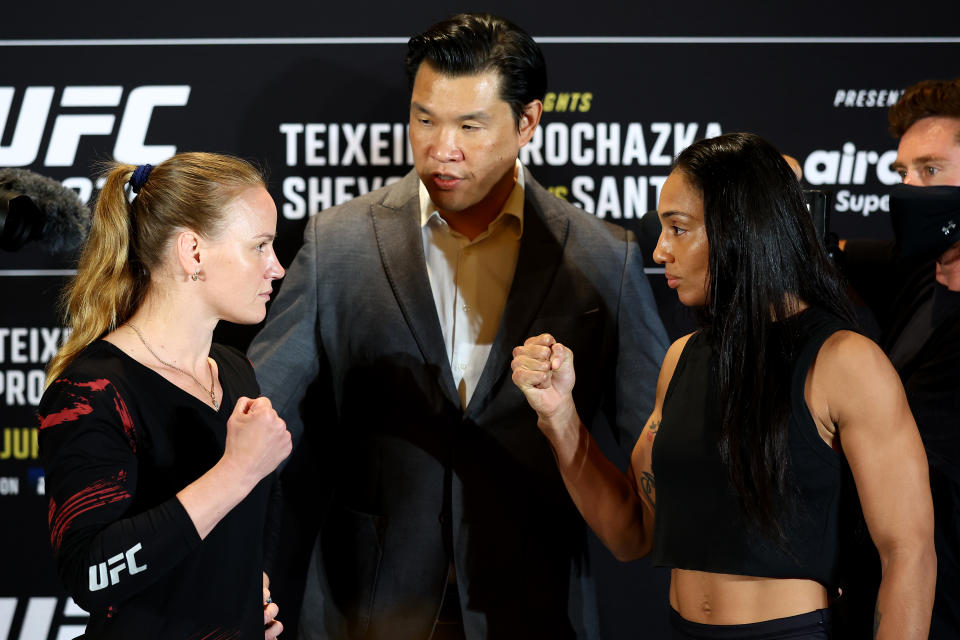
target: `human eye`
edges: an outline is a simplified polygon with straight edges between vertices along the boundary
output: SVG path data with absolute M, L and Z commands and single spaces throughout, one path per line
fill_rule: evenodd
M 686 229 L 684 229 L 675 225 L 671 225 L 671 229 L 674 235 L 678 236 L 682 235 L 686 233 Z
M 927 165 L 923 167 L 923 172 L 928 176 L 935 176 L 940 171 L 939 167 L 931 165 Z
M 900 176 L 901 180 L 901 181 L 905 180 L 907 176 L 907 172 L 906 169 L 902 168 L 896 168 L 896 173 Z
M 265 253 L 265 249 L 268 243 L 266 242 L 260 242 L 255 248 L 258 253 L 263 254 Z

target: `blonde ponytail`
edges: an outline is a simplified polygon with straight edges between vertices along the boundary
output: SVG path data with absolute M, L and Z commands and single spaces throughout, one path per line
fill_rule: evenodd
M 264 186 L 264 179 L 260 171 L 244 160 L 230 156 L 206 153 L 181 153 L 152 168 L 132 204 L 128 200 L 125 188 L 136 166 L 116 163 L 110 166 L 95 207 L 90 233 L 80 256 L 76 275 L 64 291 L 63 302 L 71 335 L 48 365 L 46 384 L 51 384 L 78 354 L 94 341 L 125 323 L 141 305 L 150 283 L 150 273 L 162 263 L 165 248 L 176 229 L 191 229 L 207 237 L 216 237 L 223 225 L 222 210 L 228 201 L 245 187 Z
M 79 258 L 77 274 L 65 290 L 63 301 L 72 331 L 69 338 L 49 363 L 47 373 L 47 385 L 53 382 L 73 358 L 88 345 L 126 320 L 139 304 L 144 288 L 133 271 L 130 258 L 130 210 L 124 188 L 135 167 L 131 165 L 117 165 L 109 172 L 96 204 L 89 236 Z

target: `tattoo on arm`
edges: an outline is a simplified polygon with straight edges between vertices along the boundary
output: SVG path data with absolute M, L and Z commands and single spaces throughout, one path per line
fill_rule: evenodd
M 877 638 L 881 619 L 881 613 L 877 607 L 875 611 L 874 621 L 873 628 L 873 639 Z
M 648 432 L 648 440 L 652 442 L 660 427 L 661 421 L 652 421 L 647 428 Z
M 655 478 L 651 473 L 643 470 L 641 480 L 640 478 L 641 489 L 651 505 L 655 508 Z

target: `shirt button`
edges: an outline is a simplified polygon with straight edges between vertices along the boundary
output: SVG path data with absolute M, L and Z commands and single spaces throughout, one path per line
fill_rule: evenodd
M 470 308 L 467 304 L 463 304 L 462 306 L 462 310 L 466 312 L 467 310 L 468 312 Z
M 466 369 L 467 366 L 466 363 L 460 363 L 459 362 L 458 367 L 461 371 Z

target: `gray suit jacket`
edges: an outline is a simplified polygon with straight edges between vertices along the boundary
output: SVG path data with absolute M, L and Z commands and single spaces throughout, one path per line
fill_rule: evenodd
M 616 425 L 615 438 L 629 452 L 653 406 L 657 374 L 667 343 L 632 234 L 597 219 L 548 193 L 526 172 L 524 229 L 516 272 L 493 348 L 467 409 L 461 410 L 425 266 L 419 223 L 418 177 L 412 172 L 397 183 L 316 215 L 307 225 L 304 242 L 271 309 L 267 322 L 249 350 L 261 386 L 299 441 L 305 430 L 319 453 L 317 464 L 329 482 L 316 490 L 324 515 L 309 571 L 301 621 L 303 637 L 428 639 L 437 616 L 451 561 L 455 569 L 467 639 L 597 637 L 598 623 L 584 526 L 563 485 L 548 444 L 536 426 L 536 417 L 510 379 L 511 350 L 531 335 L 549 331 L 575 352 L 578 379 L 574 395 L 586 425 Z

